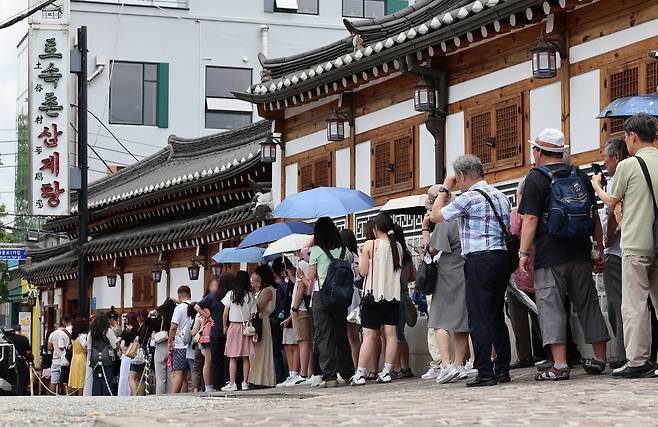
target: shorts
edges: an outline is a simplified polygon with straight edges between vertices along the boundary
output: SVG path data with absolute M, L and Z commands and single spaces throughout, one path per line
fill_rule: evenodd
M 52 363 L 50 371 L 50 383 L 53 384 L 58 384 L 60 383 L 61 373 L 61 366 L 58 364 Z
M 298 311 L 296 317 L 293 317 L 293 327 L 295 338 L 297 342 L 304 341 L 310 341 L 312 336 L 311 331 L 311 319 L 310 315 L 308 311 Z
M 186 354 L 187 356 L 187 349 L 183 348 L 179 350 L 178 348 L 173 350 L 172 357 L 172 371 L 189 371 L 190 369 L 187 359 Z
M 60 383 L 64 384 L 68 384 L 68 380 L 70 371 L 70 365 L 62 365 L 61 368 Z
M 362 304 L 361 311 L 361 325 L 365 328 L 378 330 L 384 325 L 397 326 L 400 316 L 400 302 L 397 300 L 386 301 L 388 300 L 383 300 L 367 304 Z
M 130 372 L 136 372 L 140 373 L 144 371 L 145 365 L 146 364 L 141 364 L 137 365 L 133 364 L 130 364 Z
M 296 339 L 294 330 L 291 326 L 291 328 L 285 328 L 283 329 L 282 342 L 283 345 L 296 345 Z

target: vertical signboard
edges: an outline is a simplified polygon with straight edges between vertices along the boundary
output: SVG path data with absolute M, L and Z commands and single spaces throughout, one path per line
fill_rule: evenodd
M 30 149 L 30 212 L 35 215 L 53 216 L 69 214 L 69 149 L 68 145 L 69 119 L 69 91 L 70 53 L 68 29 L 69 15 L 69 0 L 58 0 L 31 16 L 28 37 L 28 60 L 29 85 L 28 90 Z M 38 0 L 31 0 L 32 4 Z

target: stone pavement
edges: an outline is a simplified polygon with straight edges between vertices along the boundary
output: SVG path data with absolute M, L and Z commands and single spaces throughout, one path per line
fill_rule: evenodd
M 45 397 L 0 399 L 6 404 L 0 425 L 51 424 L 55 423 L 85 425 L 146 427 L 167 424 L 176 425 L 285 426 L 396 425 L 416 426 L 441 425 L 548 426 L 658 426 L 658 379 L 618 380 L 609 375 L 590 377 L 581 370 L 575 370 L 570 381 L 555 383 L 538 383 L 533 380 L 534 369 L 513 371 L 513 383 L 471 390 L 462 383 L 443 385 L 417 379 L 399 381 L 389 385 L 368 384 L 362 387 L 342 387 L 327 390 L 299 387 L 232 393 L 216 393 L 212 395 L 154 396 L 135 398 L 62 398 Z

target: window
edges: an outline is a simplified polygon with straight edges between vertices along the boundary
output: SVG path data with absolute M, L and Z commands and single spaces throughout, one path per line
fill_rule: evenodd
M 390 135 L 384 139 L 373 141 L 371 151 L 371 173 L 372 179 L 371 184 L 373 196 L 402 191 L 413 188 L 414 174 L 414 155 L 413 128 L 409 128 Z
M 317 15 L 319 12 L 319 0 L 274 0 L 274 12 L 284 12 L 302 14 L 308 14 Z
M 606 78 L 604 85 L 607 92 L 606 97 L 610 103 L 619 98 L 651 93 L 658 90 L 658 63 L 654 59 L 642 59 L 629 62 L 609 68 L 606 73 Z M 607 139 L 609 136 L 623 131 L 624 119 L 622 118 L 607 119 L 606 130 L 603 137 Z
M 343 16 L 347 17 L 362 18 L 379 18 L 396 12 L 410 5 L 408 0 L 343 0 Z
M 316 188 L 323 186 L 327 187 L 332 185 L 331 153 L 323 156 L 312 159 L 304 163 L 299 163 L 298 174 L 298 187 L 299 191 L 304 191 L 309 189 Z
M 132 293 L 132 299 L 133 307 L 151 307 L 155 306 L 154 284 L 150 275 L 139 276 L 135 274 L 132 279 L 132 284 L 133 288 Z
M 209 129 L 233 129 L 248 125 L 252 122 L 252 104 L 235 99 L 231 91 L 244 89 L 252 84 L 252 69 L 218 67 L 208 66 L 206 70 L 205 117 L 205 127 Z
M 110 97 L 110 124 L 117 124 L 168 127 L 168 63 L 144 63 L 113 61 L 111 68 Z
M 498 102 L 487 108 L 467 112 L 466 121 L 466 130 L 467 152 L 480 158 L 487 172 L 523 165 L 523 115 L 521 105 L 521 97 L 517 96 Z

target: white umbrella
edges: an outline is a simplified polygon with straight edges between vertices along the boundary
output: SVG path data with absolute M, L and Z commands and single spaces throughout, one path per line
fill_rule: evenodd
M 415 214 L 423 214 L 426 210 L 425 205 L 428 197 L 427 194 L 421 194 L 419 195 L 412 195 L 388 200 L 385 205 L 381 209 L 381 211 L 394 213 Z
M 295 252 L 307 246 L 310 242 L 312 236 L 301 234 L 290 234 L 270 244 L 264 252 L 263 256 L 268 257 L 268 256 L 282 254 Z

